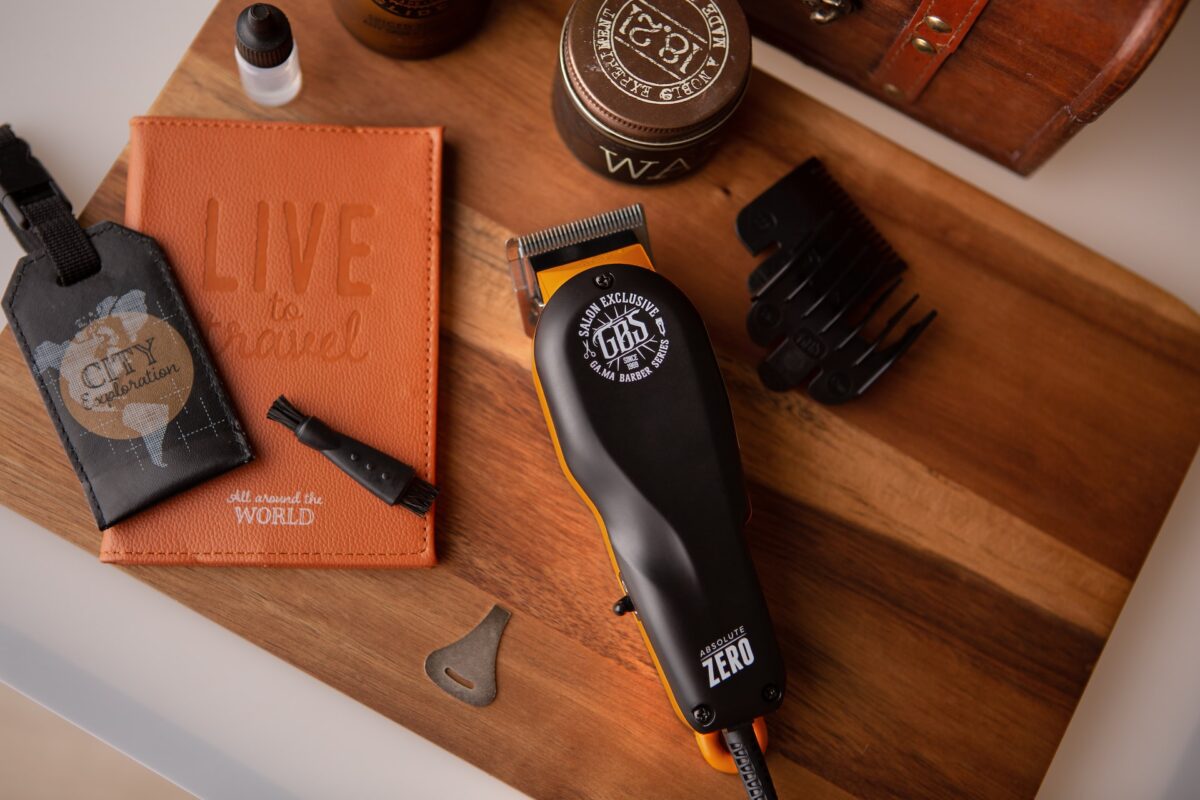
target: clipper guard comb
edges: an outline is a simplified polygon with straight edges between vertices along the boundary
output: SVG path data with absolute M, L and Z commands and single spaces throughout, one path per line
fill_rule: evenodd
M 776 246 L 748 278 L 752 302 L 746 325 L 752 341 L 771 350 L 759 366 L 760 378 L 769 389 L 783 391 L 808 382 L 809 394 L 823 404 L 838 404 L 862 395 L 904 354 L 938 315 L 933 309 L 894 339 L 884 342 L 920 297 L 912 294 L 870 337 L 864 332 L 901 283 L 905 264 L 818 160 L 814 158 L 803 163 L 745 207 L 737 216 L 737 235 L 753 256 Z

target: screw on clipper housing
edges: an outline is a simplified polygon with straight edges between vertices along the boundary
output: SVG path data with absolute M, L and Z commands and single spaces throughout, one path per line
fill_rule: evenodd
M 736 221 L 739 238 L 753 255 L 775 246 L 776 250 L 761 262 L 748 279 L 753 302 L 746 323 L 752 341 L 771 350 L 759 367 L 760 378 L 769 389 L 783 391 L 807 382 L 811 397 L 825 404 L 839 404 L 864 394 L 912 345 L 938 314 L 933 309 L 893 341 L 883 342 L 919 300 L 914 293 L 869 339 L 864 331 L 898 287 L 906 265 L 815 157 L 798 167 L 741 210 Z

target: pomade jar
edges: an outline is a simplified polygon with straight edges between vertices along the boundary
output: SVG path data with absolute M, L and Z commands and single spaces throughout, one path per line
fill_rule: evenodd
M 751 39 L 746 19 L 737 1 L 724 0 L 576 0 L 564 20 L 553 90 L 553 114 L 560 135 L 574 155 L 598 173 L 626 183 L 655 184 L 681 178 L 700 168 L 716 151 L 723 129 L 743 98 L 750 73 Z
M 368 47 L 391 57 L 407 59 L 419 59 L 435 56 L 453 48 L 474 33 L 481 23 L 488 6 L 488 0 L 331 0 L 333 10 L 340 21 L 353 36 Z

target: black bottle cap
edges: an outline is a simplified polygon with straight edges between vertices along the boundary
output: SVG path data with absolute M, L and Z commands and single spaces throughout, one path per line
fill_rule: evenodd
M 278 66 L 286 61 L 293 49 L 293 37 L 288 19 L 282 11 L 273 5 L 262 3 L 255 3 L 245 8 L 238 16 L 235 27 L 237 52 L 249 63 L 257 67 L 268 68 Z

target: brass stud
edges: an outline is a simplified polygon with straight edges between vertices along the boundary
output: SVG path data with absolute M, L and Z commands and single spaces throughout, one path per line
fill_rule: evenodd
M 917 51 L 927 54 L 934 54 L 937 50 L 935 46 L 926 39 L 918 36 L 912 38 L 911 43 Z
M 938 33 L 947 33 L 951 31 L 951 26 L 938 16 L 930 15 L 926 17 L 924 21 L 927 26 Z
M 883 91 L 888 95 L 892 97 L 899 97 L 901 94 L 899 87 L 891 83 L 887 83 L 882 86 Z

